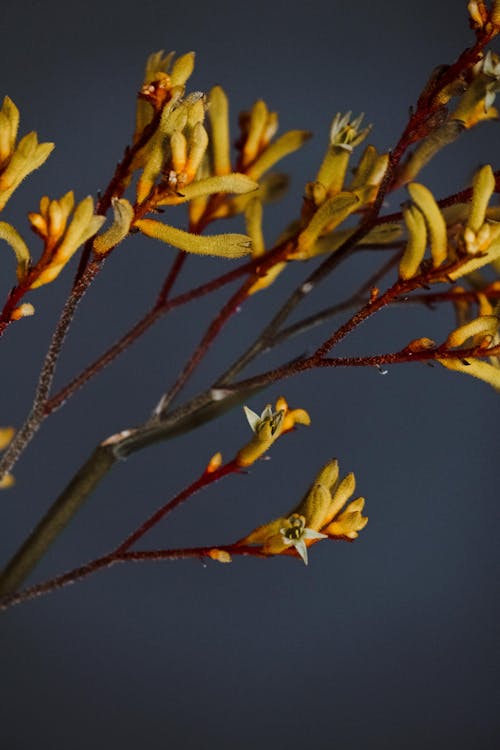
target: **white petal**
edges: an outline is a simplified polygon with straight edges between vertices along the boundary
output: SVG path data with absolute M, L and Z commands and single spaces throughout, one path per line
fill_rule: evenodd
M 307 548 L 303 539 L 294 542 L 295 548 L 302 559 L 307 566 L 308 564 L 308 555 Z
M 302 539 L 318 539 L 327 538 L 327 535 L 308 528 L 303 529 Z
M 252 410 L 245 406 L 244 405 L 243 409 L 249 424 L 253 432 L 255 432 L 258 425 L 261 421 L 261 417 Z
M 261 415 L 260 419 L 263 420 L 270 418 L 274 415 L 273 414 L 272 408 L 270 404 L 268 404 L 264 409 Z

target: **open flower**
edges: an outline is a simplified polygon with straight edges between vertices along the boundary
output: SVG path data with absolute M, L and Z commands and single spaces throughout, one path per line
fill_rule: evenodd
M 265 407 L 260 416 L 245 406 L 244 409 L 247 419 L 254 434 L 252 439 L 238 453 L 236 459 L 239 466 L 248 466 L 252 464 L 265 453 L 281 434 L 290 430 L 297 424 L 310 425 L 310 417 L 304 409 L 290 409 L 285 399 L 281 396 L 276 403 L 275 412 L 270 404 Z
M 339 466 L 337 460 L 332 460 L 324 466 L 315 479 L 313 484 L 301 502 L 289 514 L 273 520 L 257 528 L 239 543 L 246 545 L 259 545 L 263 554 L 274 555 L 286 553 L 292 546 L 307 565 L 307 547 L 325 538 L 341 539 L 351 541 L 357 538 L 360 532 L 366 525 L 369 519 L 362 514 L 365 501 L 361 496 L 348 503 L 355 489 L 355 477 L 351 472 L 339 480 Z
M 308 555 L 307 551 L 306 540 L 311 539 L 319 540 L 327 537 L 327 535 L 305 527 L 306 520 L 304 516 L 297 514 L 292 514 L 287 521 L 286 525 L 280 529 L 280 533 L 283 537 L 283 541 L 286 546 L 293 546 L 296 550 L 306 565 L 308 564 Z

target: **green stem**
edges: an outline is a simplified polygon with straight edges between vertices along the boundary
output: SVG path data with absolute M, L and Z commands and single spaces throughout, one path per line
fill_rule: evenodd
M 110 446 L 98 446 L 44 516 L 2 572 L 0 576 L 0 596 L 4 596 L 17 590 L 22 583 L 38 563 L 52 543 L 63 530 L 79 509 L 87 497 L 96 487 L 117 460 L 115 453 Z

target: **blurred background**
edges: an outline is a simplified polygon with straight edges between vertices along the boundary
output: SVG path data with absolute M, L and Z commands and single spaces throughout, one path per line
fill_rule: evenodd
M 293 559 L 236 559 L 231 566 L 188 561 L 116 567 L 61 591 L 3 613 L 0 619 L 0 732 L 2 750 L 86 748 L 290 748 L 497 748 L 500 741 L 498 603 L 498 395 L 484 384 L 439 367 L 395 366 L 383 377 L 375 370 L 313 372 L 272 388 L 249 405 L 257 411 L 283 393 L 291 405 L 308 409 L 314 422 L 274 445 L 272 458 L 196 497 L 150 534 L 150 548 L 225 543 L 296 504 L 321 465 L 336 455 L 344 472 L 354 471 L 371 520 L 355 544 L 317 544 L 308 568 Z M 4 1 L 0 51 L 1 95 L 9 94 L 20 108 L 22 133 L 34 129 L 57 147 L 47 164 L 20 188 L 2 216 L 28 235 L 25 211 L 35 209 L 42 194 L 58 197 L 72 187 L 78 199 L 105 186 L 132 132 L 135 100 L 147 55 L 159 49 L 197 52 L 197 67 L 189 88 L 203 91 L 220 82 L 229 94 L 234 128 L 238 113 L 261 97 L 280 114 L 281 132 L 291 128 L 311 129 L 316 137 L 281 166 L 292 175 L 288 197 L 267 209 L 266 235 L 270 243 L 298 210 L 304 182 L 313 177 L 324 151 L 331 119 L 337 111 L 365 112 L 374 129 L 370 139 L 380 150 L 393 146 L 428 75 L 436 65 L 452 61 L 472 40 L 465 3 L 457 0 L 402 2 L 198 2 Z M 0 497 L 1 558 L 6 561 L 93 448 L 105 436 L 143 420 L 175 376 L 228 291 L 172 313 L 45 424 L 16 469 L 17 486 Z M 250 434 L 239 409 L 193 433 L 136 454 L 112 472 L 47 555 L 31 580 L 41 580 L 108 551 L 146 516 L 192 480 L 218 449 L 228 458 Z M 136 236 L 117 251 L 82 304 L 58 370 L 57 385 L 64 384 L 147 310 L 174 254 L 170 247 Z M 42 358 L 72 279 L 75 264 L 57 281 L 30 296 L 38 314 L 12 327 L 2 341 L 0 423 L 19 426 L 28 410 Z M 384 313 L 352 337 L 341 351 L 359 353 L 391 351 L 420 335 L 441 340 L 454 325 L 451 311 L 404 309 Z M 187 389 L 186 396 L 201 390 L 239 353 L 305 271 L 298 265 L 267 294 L 256 295 L 235 318 Z M 499 161 L 498 123 L 487 123 L 442 153 L 420 176 L 440 197 L 467 185 L 477 165 Z M 370 257 L 360 254 L 306 302 L 305 313 L 347 296 L 359 283 L 359 262 L 370 271 Z M 228 269 L 221 261 L 189 259 L 178 292 Z M 308 348 L 325 335 L 325 328 L 261 359 L 251 373 Z M 14 261 L 6 245 L 0 255 L 0 292 L 3 300 L 14 278 Z M 386 210 L 397 210 L 404 195 L 397 195 Z

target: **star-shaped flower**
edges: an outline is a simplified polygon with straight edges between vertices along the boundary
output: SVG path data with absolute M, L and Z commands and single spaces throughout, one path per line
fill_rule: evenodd
M 305 527 L 306 520 L 304 516 L 297 514 L 292 514 L 287 521 L 287 525 L 280 529 L 284 544 L 288 546 L 294 546 L 306 566 L 308 563 L 308 555 L 305 540 L 310 539 L 318 539 L 327 538 L 327 535 Z

